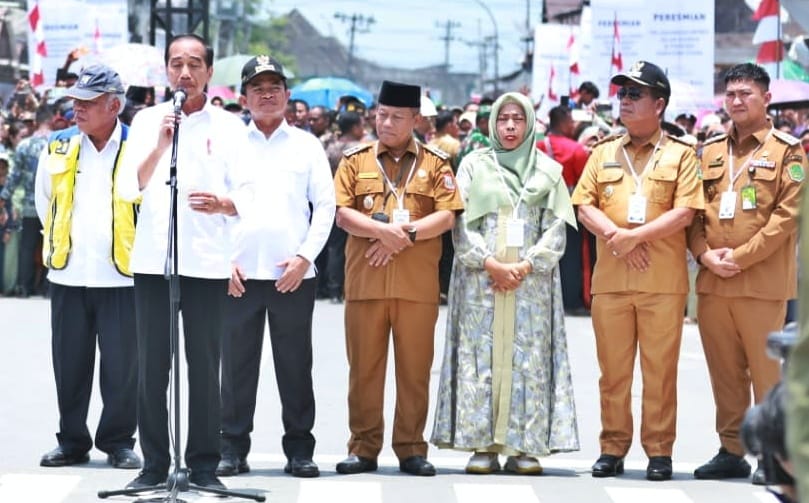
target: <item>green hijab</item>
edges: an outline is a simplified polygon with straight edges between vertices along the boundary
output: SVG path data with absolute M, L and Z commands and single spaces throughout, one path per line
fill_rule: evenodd
M 473 163 L 472 178 L 465 210 L 467 222 L 471 223 L 490 213 L 496 213 L 500 207 L 509 206 L 523 193 L 521 205 L 546 207 L 552 210 L 556 216 L 575 226 L 575 219 L 569 197 L 561 175 L 561 167 L 537 149 L 535 143 L 536 123 L 533 105 L 529 98 L 520 93 L 512 92 L 503 95 L 493 103 L 489 123 L 489 137 L 493 146 L 477 150 L 467 157 Z M 504 105 L 514 102 L 523 109 L 526 121 L 526 130 L 522 142 L 514 149 L 508 150 L 503 147 L 497 132 L 497 118 Z M 508 189 L 508 194 L 504 191 L 503 180 Z M 558 194 L 560 187 L 564 194 Z

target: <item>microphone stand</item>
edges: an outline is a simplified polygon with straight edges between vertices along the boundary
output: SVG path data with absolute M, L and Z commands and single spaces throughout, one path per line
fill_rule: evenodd
M 172 366 L 171 373 L 173 381 L 171 398 L 174 408 L 174 431 L 173 454 L 174 466 L 165 483 L 147 487 L 97 492 L 100 499 L 118 495 L 138 495 L 145 492 L 168 491 L 168 496 L 137 500 L 144 502 L 158 502 L 187 503 L 177 497 L 179 492 L 194 491 L 254 500 L 260 502 L 265 501 L 265 495 L 245 493 L 196 485 L 189 482 L 188 469 L 182 467 L 182 459 L 180 449 L 180 392 L 179 325 L 180 288 L 178 268 L 177 221 L 177 157 L 181 104 L 175 102 L 175 116 L 169 174 L 169 179 L 166 183 L 170 189 L 169 224 L 164 276 L 169 282 L 170 324 L 170 345 L 172 356 Z

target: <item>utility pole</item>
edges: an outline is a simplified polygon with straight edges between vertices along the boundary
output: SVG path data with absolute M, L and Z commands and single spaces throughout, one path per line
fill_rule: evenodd
M 445 35 L 438 38 L 444 42 L 445 50 L 444 65 L 445 73 L 449 73 L 449 68 L 450 64 L 449 55 L 450 42 L 456 40 L 452 33 L 454 29 L 458 28 L 462 25 L 456 21 L 448 20 L 443 23 L 444 24 L 436 22 L 436 26 L 445 30 Z
M 360 14 L 355 14 L 349 15 L 339 12 L 334 14 L 334 17 L 344 23 L 350 23 L 349 32 L 349 45 L 347 71 L 346 73 L 349 78 L 353 78 L 354 74 L 353 69 L 353 65 L 355 46 L 355 35 L 357 32 L 362 33 L 367 33 L 371 25 L 375 23 L 374 17 L 366 17 Z

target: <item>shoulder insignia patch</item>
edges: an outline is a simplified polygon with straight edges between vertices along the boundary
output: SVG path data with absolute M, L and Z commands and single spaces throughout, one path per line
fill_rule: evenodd
M 788 168 L 788 174 L 791 179 L 796 182 L 802 182 L 805 177 L 805 173 L 803 168 L 801 164 L 797 163 L 792 163 Z
M 690 143 L 686 140 L 680 137 L 675 136 L 668 134 L 666 134 L 667 139 L 671 140 L 679 144 L 689 147 L 693 149 L 694 148 L 694 144 Z
M 351 156 L 357 153 L 365 150 L 371 147 L 373 143 L 367 143 L 361 144 L 344 150 L 343 155 L 347 157 Z
M 594 147 L 614 141 L 623 137 L 623 134 L 615 134 L 603 138 L 595 143 L 593 146 L 594 149 Z
M 727 138 L 727 134 L 719 134 L 721 135 L 714 136 L 706 140 L 703 144 L 703 146 L 707 145 L 721 141 L 723 141 Z
M 772 134 L 778 139 L 791 146 L 799 145 L 800 140 L 792 135 L 776 129 L 773 129 Z
M 792 155 L 791 155 L 786 158 L 786 162 L 799 162 L 799 163 L 803 162 L 803 156 L 799 154 L 794 154 Z
M 450 155 L 444 151 L 432 145 L 422 144 L 425 150 L 430 152 L 443 160 L 448 160 L 450 157 Z
M 454 191 L 456 188 L 455 181 L 453 175 L 450 173 L 445 173 L 443 176 L 443 182 L 444 188 L 450 191 Z

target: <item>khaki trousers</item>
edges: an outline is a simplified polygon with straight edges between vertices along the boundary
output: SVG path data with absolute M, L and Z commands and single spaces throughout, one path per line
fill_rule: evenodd
M 624 457 L 631 445 L 633 434 L 633 421 L 631 409 L 631 390 L 635 358 L 639 347 L 643 385 L 641 429 L 641 443 L 648 456 L 671 456 L 676 430 L 677 388 L 677 367 L 679 355 L 686 294 L 630 293 L 598 294 L 593 297 L 592 317 L 601 376 L 599 381 L 602 427 L 600 438 L 601 453 Z
M 347 355 L 350 368 L 348 394 L 350 438 L 348 445 L 349 453 L 368 458 L 376 458 L 382 449 L 384 431 L 383 408 L 388 346 L 391 330 L 393 335 L 396 381 L 396 402 L 392 443 L 395 454 L 402 460 L 414 455 L 427 456 L 427 445 L 423 436 L 428 409 L 430 370 L 433 362 L 434 342 L 434 329 L 438 314 L 438 303 L 423 303 L 394 299 L 381 300 L 347 301 L 345 309 L 345 326 Z
M 786 302 L 748 298 L 732 298 L 701 294 L 698 297 L 698 323 L 711 381 L 716 407 L 716 430 L 720 438 L 721 445 L 734 454 L 743 455 L 745 451 L 739 438 L 739 430 L 745 413 L 751 404 L 751 383 L 756 404 L 760 402 L 768 391 L 780 378 L 780 363 L 766 355 L 766 340 L 769 333 L 783 328 L 786 310 Z

